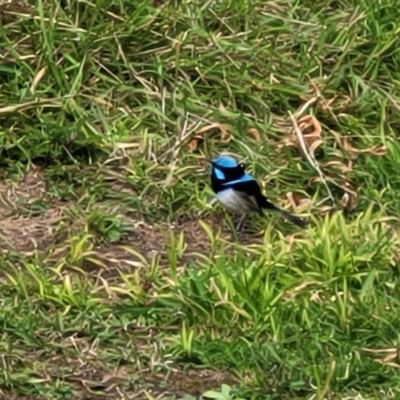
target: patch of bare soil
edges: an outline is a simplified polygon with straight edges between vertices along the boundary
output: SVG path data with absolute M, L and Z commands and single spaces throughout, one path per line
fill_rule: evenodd
M 183 234 L 183 244 L 184 250 L 177 261 L 179 268 L 185 268 L 188 263 L 194 263 L 203 256 L 208 257 L 212 256 L 212 242 L 198 220 L 191 220 L 181 221 L 173 225 L 162 223 L 155 225 L 149 225 L 143 222 L 131 220 L 130 225 L 135 227 L 129 238 L 125 239 L 123 244 L 101 245 L 94 248 L 86 267 L 86 271 L 90 272 L 92 275 L 106 280 L 109 285 L 114 284 L 121 279 L 120 272 L 128 274 L 139 269 L 146 275 L 144 266 L 151 264 L 153 258 L 158 258 L 157 264 L 162 268 L 169 268 L 168 253 L 171 247 L 171 234 L 175 235 L 176 241 Z M 224 253 L 232 253 L 234 250 L 232 233 L 224 225 L 226 216 L 222 214 L 215 213 L 202 220 L 218 238 L 225 240 L 227 244 Z M 241 234 L 240 239 L 243 244 L 255 244 L 262 241 L 262 237 L 251 234 Z M 125 223 L 130 219 L 124 218 Z
M 186 395 L 199 396 L 208 390 L 216 390 L 220 388 L 222 383 L 235 385 L 236 381 L 229 373 L 221 371 L 216 371 L 209 369 L 185 369 L 184 371 L 178 368 L 171 368 L 170 373 L 156 373 L 149 370 L 145 370 L 134 373 L 124 366 L 120 366 L 109 372 L 97 371 L 92 368 L 88 369 L 86 374 L 81 376 L 74 374 L 74 377 L 68 378 L 67 376 L 67 381 L 75 382 L 77 388 L 80 387 L 81 395 L 83 399 L 91 399 L 108 398 L 112 399 L 119 398 L 141 399 L 148 398 L 147 394 L 160 399 L 172 396 L 182 396 Z
M 4 251 L 13 251 L 28 255 L 35 251 L 46 253 L 46 261 L 52 263 L 70 250 L 71 244 L 69 237 L 83 229 L 85 221 L 68 212 L 69 204 L 52 202 L 49 208 L 39 212 L 32 212 L 31 205 L 36 201 L 42 200 L 46 189 L 42 171 L 38 168 L 34 168 L 26 174 L 18 185 L 10 182 L 0 182 L 0 248 Z M 103 278 L 119 277 L 118 271 L 129 273 L 144 259 L 149 262 L 155 257 L 160 257 L 162 266 L 168 262 L 167 254 L 171 241 L 171 232 L 177 238 L 183 233 L 185 250 L 180 260 L 182 266 L 200 254 L 209 255 L 211 247 L 210 240 L 198 219 L 191 219 L 183 220 L 171 225 L 163 222 L 155 225 L 150 225 L 142 221 L 123 215 L 124 223 L 130 226 L 131 232 L 129 236 L 123 243 L 109 244 L 93 243 L 87 267 L 89 272 L 98 272 L 103 269 Z M 216 212 L 202 219 L 212 232 L 227 240 L 232 236 L 225 226 L 225 214 Z M 242 236 L 243 243 L 256 240 L 254 236 Z M 46 207 L 50 205 L 45 199 Z
M 109 373 L 94 366 L 83 367 L 79 365 L 76 371 L 72 374 L 52 375 L 38 373 L 34 375 L 39 379 L 42 374 L 43 381 L 50 382 L 50 378 L 59 379 L 70 384 L 75 400 L 124 399 L 141 399 L 156 398 L 161 399 L 186 395 L 199 396 L 207 390 L 218 390 L 223 383 L 233 385 L 238 381 L 229 374 L 208 369 L 198 370 L 191 369 L 183 371 L 177 370 L 167 374 L 159 374 L 143 371 L 144 372 L 133 373 L 124 366 L 118 367 Z M 37 396 L 26 396 L 0 389 L 0 398 L 12 400 L 29 400 L 37 399 Z M 65 362 L 59 366 L 60 370 L 64 370 L 66 366 Z M 55 398 L 42 396 L 43 400 Z
M 17 394 L 10 392 L 2 390 L 0 390 L 0 399 L 15 400 L 34 400 L 38 397 L 32 396 L 26 396 L 19 394 Z
M 45 183 L 43 177 L 43 172 L 38 168 L 34 168 L 29 171 L 17 185 L 11 182 L 0 182 L 0 249 L 4 251 L 11 250 L 23 253 L 28 254 L 36 250 L 44 250 L 59 240 L 59 236 L 55 230 L 61 218 L 62 212 L 62 208 L 50 209 L 33 215 L 29 212 L 30 206 L 36 201 L 41 199 L 45 191 Z
M 69 384 L 75 399 L 115 399 L 119 398 L 140 399 L 150 398 L 146 393 L 161 399 L 171 395 L 180 396 L 190 394 L 194 396 L 199 396 L 206 391 L 220 388 L 222 383 L 234 384 L 238 381 L 229 373 L 223 370 L 184 368 L 177 364 L 161 365 L 150 365 L 149 355 L 154 354 L 154 348 L 145 342 L 138 341 L 136 350 L 144 353 L 135 361 L 123 361 L 118 364 L 107 360 L 96 345 L 96 342 L 90 342 L 86 338 L 66 338 L 63 344 L 64 351 L 60 350 L 50 355 L 25 352 L 24 357 L 24 378 L 28 380 L 35 380 L 48 383 L 58 381 Z M 27 400 L 34 397 L 16 395 L 15 393 L 0 390 L 0 399 L 22 399 Z M 41 359 L 40 363 L 37 362 L 38 355 Z M 99 356 L 101 362 L 97 361 Z
M 44 250 L 51 246 L 61 239 L 55 230 L 58 222 L 61 220 L 60 214 L 63 210 L 55 209 L 46 211 L 42 215 L 33 217 L 31 216 L 14 216 L 6 218 L 0 221 L 0 247 L 3 251 L 7 249 L 27 254 L 31 253 L 35 250 Z
M 25 14 L 30 13 L 34 10 L 33 6 L 29 5 L 27 1 L 17 0 L 0 0 L 0 17 L 8 16 L 18 14 Z
M 161 396 L 190 394 L 197 396 L 207 390 L 219 388 L 222 383 L 234 383 L 234 379 L 228 372 L 205 369 L 196 369 L 182 370 L 179 365 L 168 365 L 168 371 L 156 372 L 154 368 L 139 368 L 123 365 L 117 366 L 112 370 L 107 370 L 99 366 L 94 358 L 77 359 L 67 359 L 60 353 L 44 364 L 45 371 L 36 371 L 37 378 L 47 380 L 61 379 L 71 384 L 76 399 L 84 399 L 147 398 L 147 393 L 157 397 Z M 48 210 L 37 212 L 29 212 L 31 203 L 40 200 L 44 200 L 45 184 L 42 173 L 38 168 L 29 172 L 18 185 L 7 182 L 0 182 L 0 248 L 2 252 L 12 251 L 28 256 L 35 251 L 39 252 L 47 264 L 51 264 L 70 250 L 71 233 L 81 229 L 85 221 L 74 220 L 74 214 L 67 212 L 69 205 L 52 203 Z M 133 231 L 123 244 L 94 244 L 88 253 L 87 272 L 95 278 L 100 278 L 109 284 L 121 279 L 119 272 L 128 273 L 143 265 L 143 260 L 149 261 L 156 256 L 161 257 L 161 264 L 167 265 L 168 261 L 166 253 L 170 244 L 171 230 L 177 238 L 183 232 L 186 249 L 181 261 L 185 263 L 199 253 L 208 254 L 210 249 L 209 238 L 197 220 L 182 221 L 173 226 L 164 223 L 153 226 L 124 216 L 124 221 L 132 227 Z M 224 215 L 215 213 L 211 216 L 203 219 L 215 233 L 220 230 Z M 0 390 L 0 398 L 31 400 L 29 396 L 21 396 Z M 72 373 L 59 375 L 69 365 Z M 86 349 L 93 351 L 92 347 L 88 345 Z M 230 237 L 228 232 L 225 237 Z

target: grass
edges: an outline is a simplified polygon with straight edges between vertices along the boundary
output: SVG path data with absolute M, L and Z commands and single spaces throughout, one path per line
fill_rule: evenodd
M 198 2 L 105 0 L 75 2 L 67 0 L 25 2 L 14 0 L 0 5 L 0 163 L 0 246 L 0 349 L 1 359 L 0 392 L 4 398 L 27 399 L 238 399 L 354 399 L 397 398 L 399 390 L 399 252 L 400 123 L 400 56 L 397 25 L 400 10 L 395 0 L 369 1 L 220 1 Z M 253 232 L 232 240 L 225 211 L 205 205 L 212 196 L 206 159 L 224 151 L 237 155 L 257 177 L 271 200 L 311 221 L 304 232 L 272 215 L 251 219 Z M 302 142 L 322 173 L 322 178 L 302 150 Z

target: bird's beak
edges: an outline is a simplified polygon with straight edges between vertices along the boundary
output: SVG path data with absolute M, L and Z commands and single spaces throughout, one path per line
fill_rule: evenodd
M 213 161 L 211 159 L 207 159 L 207 162 L 211 164 L 212 165 L 213 165 Z

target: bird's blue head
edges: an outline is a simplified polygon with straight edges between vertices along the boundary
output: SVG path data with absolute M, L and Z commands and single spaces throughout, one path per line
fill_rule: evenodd
M 221 155 L 209 161 L 212 165 L 211 179 L 214 191 L 218 192 L 219 185 L 224 184 L 228 182 L 236 181 L 242 178 L 245 174 L 245 166 L 232 157 L 225 155 Z
M 237 160 L 236 161 L 233 157 L 227 156 L 223 156 L 221 155 L 211 160 L 211 164 L 215 167 L 217 168 L 219 167 L 223 169 L 228 168 L 235 168 L 239 166 L 241 166 L 240 165 Z

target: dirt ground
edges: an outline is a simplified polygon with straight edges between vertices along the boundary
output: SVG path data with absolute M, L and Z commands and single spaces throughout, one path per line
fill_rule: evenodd
M 45 200 L 46 186 L 41 169 L 33 169 L 17 184 L 6 181 L 0 182 L 0 244 L 3 254 L 18 254 L 19 258 L 29 257 L 37 251 L 45 265 L 53 265 L 71 249 L 71 238 L 78 232 L 85 229 L 85 222 L 69 212 L 70 204 L 65 202 L 53 201 L 46 205 L 46 210 L 37 210 L 31 205 Z M 150 262 L 153 257 L 159 256 L 161 266 L 169 266 L 166 254 L 169 245 L 171 228 L 177 237 L 183 231 L 185 240 L 186 249 L 180 261 L 183 269 L 188 261 L 193 261 L 200 253 L 209 254 L 210 240 L 196 219 L 181 221 L 172 226 L 165 223 L 150 225 L 125 215 L 123 220 L 134 228 L 129 236 L 122 243 L 112 244 L 94 244 L 90 252 L 90 259 L 98 262 L 85 264 L 88 275 L 92 274 L 95 279 L 101 278 L 106 282 L 116 284 L 120 278 L 120 272 L 131 272 L 137 263 L 134 256 L 127 248 L 134 250 Z M 227 372 L 204 369 L 191 369 L 183 371 L 178 365 L 166 378 L 165 374 L 155 374 L 150 371 L 141 371 L 146 387 L 154 387 L 154 394 L 162 392 L 156 389 L 163 387 L 162 393 L 200 395 L 204 390 L 220 387 L 222 383 L 236 382 L 234 378 Z M 108 393 L 107 398 L 114 398 L 127 395 L 131 398 L 144 398 L 143 383 L 128 388 L 119 384 L 127 373 L 123 366 L 116 366 L 115 371 L 104 371 L 90 364 L 77 366 L 77 373 L 72 376 L 63 375 L 61 379 L 74 383 L 78 389 L 77 398 L 89 400 L 103 398 L 92 393 L 98 388 Z M 215 231 L 219 231 L 224 214 L 216 212 L 203 220 Z M 51 362 L 55 377 L 61 371 L 65 361 L 65 357 L 56 355 Z M 0 397 L 12 399 L 30 399 L 6 392 L 0 392 Z M 224 231 L 221 236 L 228 238 L 230 234 Z

